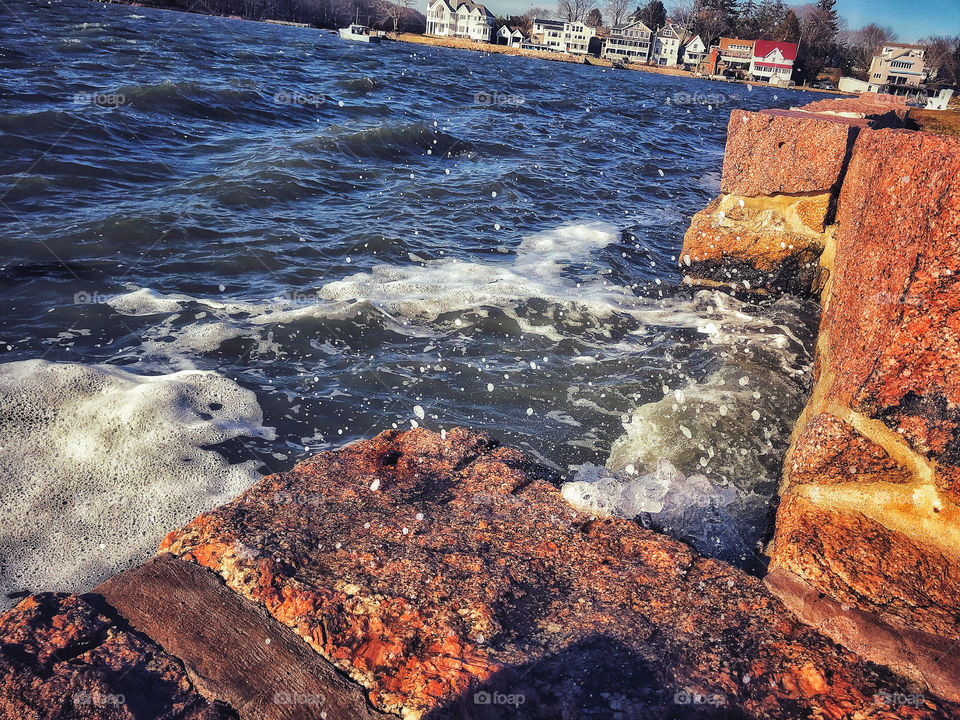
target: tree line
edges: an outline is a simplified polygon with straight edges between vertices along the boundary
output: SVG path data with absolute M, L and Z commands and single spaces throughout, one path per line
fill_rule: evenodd
M 331 29 L 345 27 L 355 20 L 358 13 L 362 22 L 377 29 L 390 31 L 425 32 L 425 16 L 414 8 L 416 0 L 289 0 L 203 0 L 199 3 L 194 0 L 135 0 L 140 5 L 220 16 L 237 17 L 250 20 L 274 20 L 306 24 L 314 27 Z M 132 3 L 134 0 L 111 0 L 117 2 Z

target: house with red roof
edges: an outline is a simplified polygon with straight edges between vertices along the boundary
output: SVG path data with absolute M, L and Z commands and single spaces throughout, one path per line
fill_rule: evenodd
M 798 47 L 796 43 L 784 41 L 756 40 L 753 47 L 753 51 L 749 69 L 751 78 L 758 81 L 765 81 L 771 84 L 789 86 Z

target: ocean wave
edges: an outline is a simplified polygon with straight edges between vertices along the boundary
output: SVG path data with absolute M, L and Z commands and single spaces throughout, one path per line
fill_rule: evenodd
M 233 119 L 245 116 L 253 109 L 266 104 L 267 100 L 253 88 L 239 88 L 231 86 L 216 86 L 194 81 L 181 80 L 139 85 L 125 85 L 111 91 L 112 95 L 124 97 L 124 105 L 142 112 L 166 115 L 174 114 L 200 118 Z
M 674 291 L 641 297 L 632 287 L 613 283 L 606 262 L 594 257 L 619 241 L 620 235 L 611 225 L 597 223 L 568 225 L 524 238 L 510 261 L 468 261 L 454 258 L 426 259 L 412 255 L 409 265 L 386 264 L 314 287 L 291 290 L 268 299 L 237 299 L 158 292 L 148 288 L 132 288 L 108 301 L 117 313 L 133 316 L 159 316 L 143 347 L 165 359 L 214 350 L 213 337 L 244 337 L 258 344 L 267 341 L 268 328 L 314 320 L 350 320 L 363 323 L 372 321 L 401 336 L 440 336 L 458 333 L 495 315 L 502 332 L 513 326 L 515 332 L 556 342 L 574 339 L 579 343 L 628 353 L 647 347 L 651 339 L 668 330 L 678 334 L 677 339 L 749 360 L 752 355 L 771 363 L 778 373 L 804 374 L 808 361 L 802 348 L 807 339 L 796 336 L 790 326 L 802 312 L 802 303 L 788 298 L 761 308 L 717 290 Z M 218 324 L 217 334 L 183 325 L 185 316 L 203 313 L 199 325 Z M 204 338 L 198 347 L 190 338 Z
M 472 143 L 419 123 L 397 125 L 387 124 L 360 130 L 352 130 L 335 126 L 329 128 L 326 134 L 295 145 L 295 149 L 307 152 L 324 151 L 357 158 L 384 159 L 395 160 L 401 157 L 432 155 L 438 157 L 459 157 L 470 156 L 478 152 Z
M 357 78 L 342 78 L 337 81 L 338 86 L 347 91 L 362 95 L 382 89 L 384 83 L 373 77 L 365 76 Z

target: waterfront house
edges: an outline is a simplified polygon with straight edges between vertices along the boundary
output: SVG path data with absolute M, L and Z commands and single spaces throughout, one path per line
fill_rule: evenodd
M 426 34 L 444 37 L 460 37 L 485 42 L 494 42 L 494 31 L 495 19 L 493 15 L 483 4 L 459 0 L 432 0 L 428 6 L 426 22 Z
M 638 14 L 634 13 L 623 22 L 611 28 L 609 37 L 606 41 L 602 54 L 603 57 L 614 62 L 635 63 L 646 63 L 650 57 L 652 30 L 639 19 Z
M 536 18 L 532 22 L 531 39 L 522 46 L 534 49 L 580 54 L 587 54 L 590 50 L 591 39 L 596 37 L 596 29 L 586 25 L 582 22 L 569 22 Z
M 535 49 L 547 51 L 560 52 L 564 51 L 562 40 L 564 25 L 564 21 L 535 18 L 532 22 L 530 39 L 524 47 L 531 47 Z
M 519 29 L 504 25 L 497 31 L 496 40 L 497 44 L 504 45 L 510 47 L 521 47 L 527 41 L 527 37 Z
M 756 40 L 753 47 L 751 63 L 749 69 L 751 78 L 756 81 L 764 81 L 776 85 L 789 86 L 797 53 L 797 43 L 782 41 Z
M 896 94 L 918 89 L 926 79 L 925 58 L 926 46 L 895 43 L 886 43 L 879 48 L 879 52 L 872 58 L 868 81 L 874 90 L 892 94 Z
M 713 62 L 708 74 L 713 75 L 723 75 L 737 77 L 746 77 L 749 73 L 753 55 L 754 40 L 721 37 L 717 53 L 711 57 Z
M 672 24 L 668 23 L 655 34 L 651 59 L 654 64 L 668 67 L 677 65 L 680 53 L 681 41 L 681 31 L 678 31 Z
M 697 68 L 706 56 L 707 49 L 705 44 L 699 35 L 684 40 L 681 50 L 681 60 L 683 64 L 689 68 Z

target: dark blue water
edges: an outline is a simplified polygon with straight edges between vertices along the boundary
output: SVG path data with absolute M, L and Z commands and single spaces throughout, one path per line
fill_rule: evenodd
M 721 482 L 770 489 L 785 436 L 804 395 L 812 308 L 798 300 L 758 301 L 683 287 L 676 260 L 690 216 L 717 194 L 729 109 L 786 107 L 808 101 L 804 93 L 398 43 L 354 44 L 322 31 L 69 0 L 7 4 L 0 8 L 0 364 L 8 406 L 35 398 L 31 419 L 0 414 L 7 434 L 50 437 L 57 406 L 64 424 L 89 427 L 90 455 L 114 458 L 108 485 L 123 490 L 124 476 L 142 477 L 150 443 L 122 452 L 125 434 L 144 433 L 151 416 L 160 422 L 214 422 L 223 432 L 197 436 L 247 472 L 285 469 L 305 454 L 412 422 L 436 429 L 468 424 L 519 445 L 565 474 L 585 462 L 613 465 L 652 470 L 661 457 Z M 120 381 L 83 384 L 63 369 L 103 375 L 113 368 L 163 384 L 184 370 L 200 370 L 253 393 L 243 408 L 169 391 L 147 409 L 103 411 L 98 404 Z M 7 442 L 4 470 L 24 477 L 41 464 L 64 467 L 49 486 L 71 483 L 70 459 L 44 442 L 27 449 Z M 25 373 L 22 360 L 57 364 L 46 381 Z M 724 403 L 737 407 L 734 426 L 709 411 Z M 187 518 L 207 503 L 201 499 L 180 509 Z M 153 543 L 165 516 L 145 536 Z M 72 388 L 70 417 L 62 394 Z M 156 453 L 175 453 L 158 440 Z

